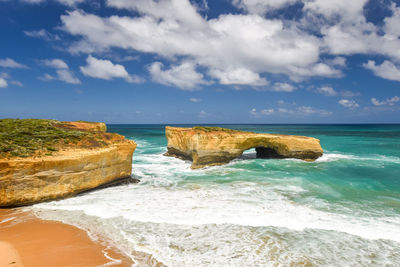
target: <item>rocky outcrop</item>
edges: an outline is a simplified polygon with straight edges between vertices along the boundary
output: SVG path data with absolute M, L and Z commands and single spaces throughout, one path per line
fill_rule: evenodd
M 187 160 L 191 160 L 193 169 L 209 166 L 225 164 L 236 158 L 240 157 L 245 150 L 255 148 L 257 153 L 257 157 L 264 158 L 295 158 L 307 161 L 313 161 L 322 156 L 323 152 L 318 139 L 310 137 L 247 132 L 233 130 L 216 127 L 202 127 L 184 128 L 172 127 L 166 126 L 166 136 L 168 143 L 166 156 L 171 156 Z
M 16 206 L 72 196 L 122 178 L 130 177 L 132 168 L 132 156 L 137 144 L 117 134 L 106 133 L 106 127 L 103 123 L 67 122 L 58 122 L 53 125 L 65 129 L 73 129 L 74 133 L 78 131 L 93 131 L 89 137 L 86 135 L 86 140 L 76 140 L 71 145 L 61 142 L 56 151 L 50 154 L 37 153 L 28 157 L 0 157 L 0 206 Z

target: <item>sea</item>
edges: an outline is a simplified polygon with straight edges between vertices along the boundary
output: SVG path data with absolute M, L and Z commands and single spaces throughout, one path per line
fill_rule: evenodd
M 400 266 L 400 125 L 218 125 L 223 127 L 245 131 L 310 136 L 320 139 L 325 154 L 313 163 L 294 159 L 257 159 L 254 149 L 246 150 L 242 156 L 226 165 L 192 170 L 190 162 L 163 155 L 166 151 L 165 125 L 127 125 L 108 125 L 108 131 L 121 134 L 137 142 L 132 163 L 134 177 L 140 179 L 139 183 L 106 188 L 63 200 L 41 203 L 28 208 L 41 218 L 59 221 L 76 226 L 87 231 L 90 237 L 116 247 L 133 258 L 136 266 L 365 266 Z

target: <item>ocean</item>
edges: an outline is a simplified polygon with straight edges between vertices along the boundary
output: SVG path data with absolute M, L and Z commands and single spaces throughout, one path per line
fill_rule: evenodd
M 102 238 L 128 255 L 133 257 L 138 266 L 152 265 L 156 262 L 171 266 L 400 266 L 400 125 L 219 125 L 228 128 L 249 131 L 310 136 L 320 139 L 325 154 L 315 162 L 306 162 L 294 159 L 256 159 L 254 149 L 246 151 L 243 156 L 226 165 L 194 170 L 190 169 L 190 162 L 164 156 L 167 143 L 163 125 L 108 125 L 109 131 L 118 133 L 136 141 L 138 145 L 133 157 L 133 174 L 141 183 L 107 188 L 64 200 L 41 203 L 27 208 L 43 219 L 51 219 L 74 225 L 87 231 L 93 239 Z

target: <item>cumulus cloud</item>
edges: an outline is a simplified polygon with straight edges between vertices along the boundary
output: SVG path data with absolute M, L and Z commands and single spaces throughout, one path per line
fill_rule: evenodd
M 273 91 L 282 92 L 292 92 L 296 90 L 297 88 L 292 85 L 288 83 L 284 83 L 278 82 L 276 83 L 275 83 L 273 87 Z
M 216 69 L 212 69 L 209 71 L 209 75 L 219 80 L 219 84 L 230 85 L 243 85 L 262 86 L 267 85 L 268 81 L 264 78 L 263 78 L 257 73 L 245 68 L 238 68 L 234 69 L 228 69 L 224 70 Z
M 314 8 L 314 11 L 320 12 L 326 16 L 330 16 L 331 20 L 321 26 L 321 32 L 323 36 L 324 46 L 328 49 L 330 53 L 337 55 L 349 55 L 357 53 L 368 54 L 378 54 L 386 56 L 395 61 L 400 61 L 400 40 L 399 38 L 400 34 L 398 29 L 400 18 L 400 8 L 393 4 L 391 6 L 393 15 L 385 18 L 383 25 L 376 25 L 366 19 L 363 12 L 365 4 L 369 1 L 365 0 L 345 1 L 346 0 L 330 1 L 321 0 L 307 3 L 306 7 L 315 3 L 319 2 L 326 8 L 322 9 Z M 324 5 L 333 4 L 329 9 Z
M 149 71 L 153 80 L 155 82 L 170 86 L 173 86 L 183 90 L 196 90 L 198 85 L 203 84 L 207 84 L 207 82 L 203 80 L 203 74 L 196 71 L 196 64 L 189 62 L 185 62 L 179 65 L 174 65 L 168 69 L 164 69 L 162 62 L 155 62 L 149 66 Z
M 0 88 L 6 88 L 8 85 L 7 81 L 3 78 L 0 78 Z
M 323 95 L 328 96 L 335 96 L 339 94 L 331 87 L 329 86 L 322 86 L 324 87 L 320 87 L 316 89 L 316 92 Z
M 233 0 L 232 3 L 239 8 L 243 9 L 250 13 L 259 14 L 265 14 L 266 12 L 281 8 L 288 5 L 293 4 L 299 1 L 300 0 Z
M 52 68 L 56 69 L 55 70 L 56 75 L 54 76 L 47 73 L 40 77 L 38 78 L 41 80 L 47 81 L 56 80 L 64 81 L 64 82 L 72 84 L 80 84 L 81 82 L 74 74 L 69 68 L 69 67 L 63 60 L 59 59 L 52 59 L 50 60 L 44 60 L 42 61 L 45 66 Z
M 63 61 L 59 59 L 54 59 L 50 60 L 43 60 L 43 64 L 49 67 L 55 68 L 58 69 L 69 69 L 68 65 Z
M 370 60 L 366 63 L 362 65 L 367 69 L 371 70 L 374 74 L 382 78 L 396 81 L 400 81 L 400 68 L 399 68 L 391 62 L 386 60 L 380 65 L 376 65 L 375 61 Z
M 47 30 L 43 29 L 36 31 L 24 31 L 25 35 L 29 36 L 29 37 L 42 39 L 48 41 L 60 40 L 60 37 L 57 35 L 49 33 Z
M 311 1 L 303 0 L 305 3 L 304 9 L 310 11 L 321 14 L 328 18 L 339 16 L 346 21 L 353 21 L 360 17 L 363 13 L 363 9 L 368 0 L 354 0 L 350 1 L 344 0 L 315 0 Z
M 0 75 L 0 88 L 4 88 L 8 87 L 9 84 L 12 84 L 21 87 L 23 87 L 23 85 L 20 81 L 16 80 L 11 80 L 10 81 L 11 77 L 8 73 L 4 72 L 1 72 Z
M 108 1 L 108 5 L 123 9 L 133 9 L 141 14 L 135 17 L 121 16 L 102 17 L 77 10 L 70 12 L 66 15 L 61 16 L 64 31 L 77 36 L 81 36 L 80 40 L 72 45 L 68 50 L 72 53 L 81 53 L 102 52 L 117 48 L 155 54 L 166 59 L 179 58 L 181 64 L 187 61 L 193 61 L 221 84 L 244 85 L 258 86 L 267 84 L 266 74 L 284 74 L 296 80 L 306 77 L 320 76 L 325 77 L 340 77 L 341 71 L 320 61 L 320 42 L 317 37 L 311 35 L 290 24 L 286 25 L 280 20 L 265 18 L 254 14 L 243 15 L 223 14 L 216 18 L 210 19 L 201 17 L 194 6 L 188 0 L 134 1 L 113 0 Z M 176 7 L 177 11 L 171 11 L 171 7 Z
M 125 67 L 119 64 L 113 64 L 110 60 L 98 59 L 90 55 L 86 58 L 87 66 L 81 66 L 80 69 L 83 74 L 90 77 L 95 78 L 107 80 L 111 80 L 115 78 L 122 78 L 131 83 L 139 83 L 143 81 L 143 79 L 135 75 L 131 75 L 126 71 Z
M 160 0 L 156 1 L 152 0 L 137 0 L 133 1 L 129 0 L 108 0 L 106 5 L 116 8 L 123 9 L 127 9 L 134 10 L 142 14 L 147 15 L 151 15 L 155 18 L 159 19 L 172 20 L 177 20 L 184 23 L 192 25 L 197 25 L 201 24 L 203 20 L 201 16 L 197 12 L 196 7 L 189 2 L 191 1 L 183 0 Z
M 396 103 L 400 101 L 400 97 L 396 96 L 394 96 L 394 97 L 386 99 L 387 100 L 379 101 L 375 98 L 371 98 L 371 101 L 373 105 L 378 106 L 392 106 L 396 104 Z
M 355 109 L 359 107 L 359 105 L 356 101 L 352 100 L 344 99 L 340 99 L 338 103 L 343 106 L 350 109 Z
M 4 59 L 0 59 L 0 67 L 11 68 L 29 68 L 26 65 L 19 63 L 14 60 L 10 58 L 6 58 Z

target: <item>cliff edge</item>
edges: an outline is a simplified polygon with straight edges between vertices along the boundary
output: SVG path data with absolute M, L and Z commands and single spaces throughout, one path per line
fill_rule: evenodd
M 126 139 L 120 135 L 112 133 L 106 133 L 106 124 L 79 121 L 75 122 L 62 122 L 54 120 L 20 119 L 1 119 L 0 124 L 0 206 L 17 206 L 31 204 L 43 201 L 73 196 L 80 192 L 95 188 L 118 179 L 130 177 L 132 169 L 132 156 L 136 146 L 136 142 Z
M 182 128 L 166 126 L 166 136 L 168 143 L 166 156 L 171 156 L 187 160 L 191 160 L 193 169 L 209 166 L 225 164 L 236 158 L 240 157 L 245 150 L 255 148 L 259 158 L 295 158 L 307 161 L 313 161 L 324 154 L 318 139 L 310 137 L 249 132 L 239 131 L 217 127 L 204 127 Z

